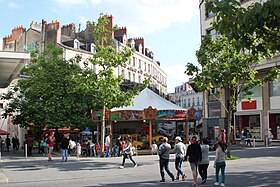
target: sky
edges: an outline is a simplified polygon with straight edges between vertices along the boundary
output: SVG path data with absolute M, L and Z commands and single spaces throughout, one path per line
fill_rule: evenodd
M 97 21 L 100 13 L 113 15 L 114 19 L 114 23 L 121 27 L 126 25 L 129 37 L 133 38 L 138 37 L 143 37 L 145 42 L 145 46 L 153 51 L 155 60 L 160 62 L 162 68 L 167 74 L 167 81 L 168 93 L 173 93 L 176 86 L 180 85 L 184 82 L 188 81 L 188 77 L 184 74 L 185 66 L 188 62 L 197 63 L 195 53 L 198 49 L 200 44 L 200 24 L 198 0 L 24 0 L 0 0 L 0 40 L 11 33 L 11 31 L 14 27 L 22 25 L 28 29 L 31 22 L 34 21 L 41 22 L 43 18 L 47 22 L 54 20 L 58 20 L 64 25 L 74 23 L 77 25 L 81 24 L 81 29 L 84 29 L 86 21 Z M 0 43 L 0 49 L 2 49 L 1 42 Z

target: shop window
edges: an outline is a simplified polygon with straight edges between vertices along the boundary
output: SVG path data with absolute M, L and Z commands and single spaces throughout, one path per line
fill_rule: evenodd
M 248 90 L 251 92 L 252 92 L 252 98 L 258 97 L 262 97 L 262 87 L 261 86 L 258 86 L 254 87 Z M 244 98 L 244 95 L 243 97 L 244 93 L 241 93 L 241 98 Z
M 271 96 L 280 96 L 280 79 L 278 79 L 276 80 L 272 82 L 271 82 L 270 86 L 270 90 Z
M 257 139 L 262 139 L 261 133 L 260 116 L 261 115 L 245 115 L 243 116 L 236 116 L 235 119 L 235 136 L 236 138 L 240 138 L 242 137 L 242 133 L 247 130 L 248 131 L 251 133 L 253 139 L 254 136 Z

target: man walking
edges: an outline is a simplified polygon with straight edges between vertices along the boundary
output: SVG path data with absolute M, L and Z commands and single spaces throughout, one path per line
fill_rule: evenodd
M 164 137 L 162 141 L 162 143 L 159 147 L 158 154 L 160 158 L 159 162 L 160 166 L 160 170 L 161 178 L 160 182 L 165 182 L 165 179 L 164 168 L 165 170 L 172 180 L 173 182 L 175 179 L 173 173 L 171 173 L 168 166 L 169 164 L 169 156 L 171 147 L 169 143 L 168 142 L 168 138 L 166 137 Z
M 175 139 L 175 157 L 176 155 L 175 162 L 175 167 L 177 171 L 177 174 L 176 179 L 179 180 L 180 175 L 182 176 L 182 180 L 185 180 L 186 175 L 182 172 L 182 163 L 186 154 L 186 146 L 182 141 L 181 137 L 177 136 Z
M 62 156 L 62 160 L 60 161 L 64 162 L 67 162 L 68 156 L 69 140 L 69 133 L 65 133 L 64 136 L 61 141 L 61 146 Z
M 109 157 L 110 155 L 110 146 L 111 138 L 111 134 L 110 134 L 106 137 L 105 142 L 106 149 L 106 153 L 105 157 Z

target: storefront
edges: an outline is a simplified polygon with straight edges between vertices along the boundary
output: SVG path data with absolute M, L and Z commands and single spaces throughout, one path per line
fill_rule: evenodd
M 273 135 L 273 140 L 280 140 L 280 111 L 270 111 L 269 114 L 269 128 L 270 128 Z
M 262 118 L 261 111 L 254 111 L 252 112 L 245 112 L 239 113 L 238 111 L 235 115 L 234 135 L 235 139 L 240 140 L 240 139 L 242 135 L 242 131 L 246 130 L 250 132 L 252 136 L 253 137 L 257 140 L 262 140 Z

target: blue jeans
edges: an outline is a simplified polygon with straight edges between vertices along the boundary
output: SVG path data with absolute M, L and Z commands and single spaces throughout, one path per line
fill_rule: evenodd
M 62 149 L 62 161 L 67 161 L 68 157 L 68 149 Z
M 106 155 L 104 156 L 109 157 L 110 153 L 110 146 L 106 146 Z
M 164 170 L 165 168 L 165 170 L 170 177 L 170 178 L 174 179 L 174 176 L 169 169 L 168 164 L 169 166 L 169 159 L 166 159 L 160 158 L 160 172 L 162 180 L 165 180 Z
M 177 171 L 177 175 L 179 178 L 180 174 L 182 177 L 184 173 L 183 174 L 181 167 L 182 169 L 182 165 L 183 159 L 184 158 L 176 157 L 175 162 L 175 167 Z

